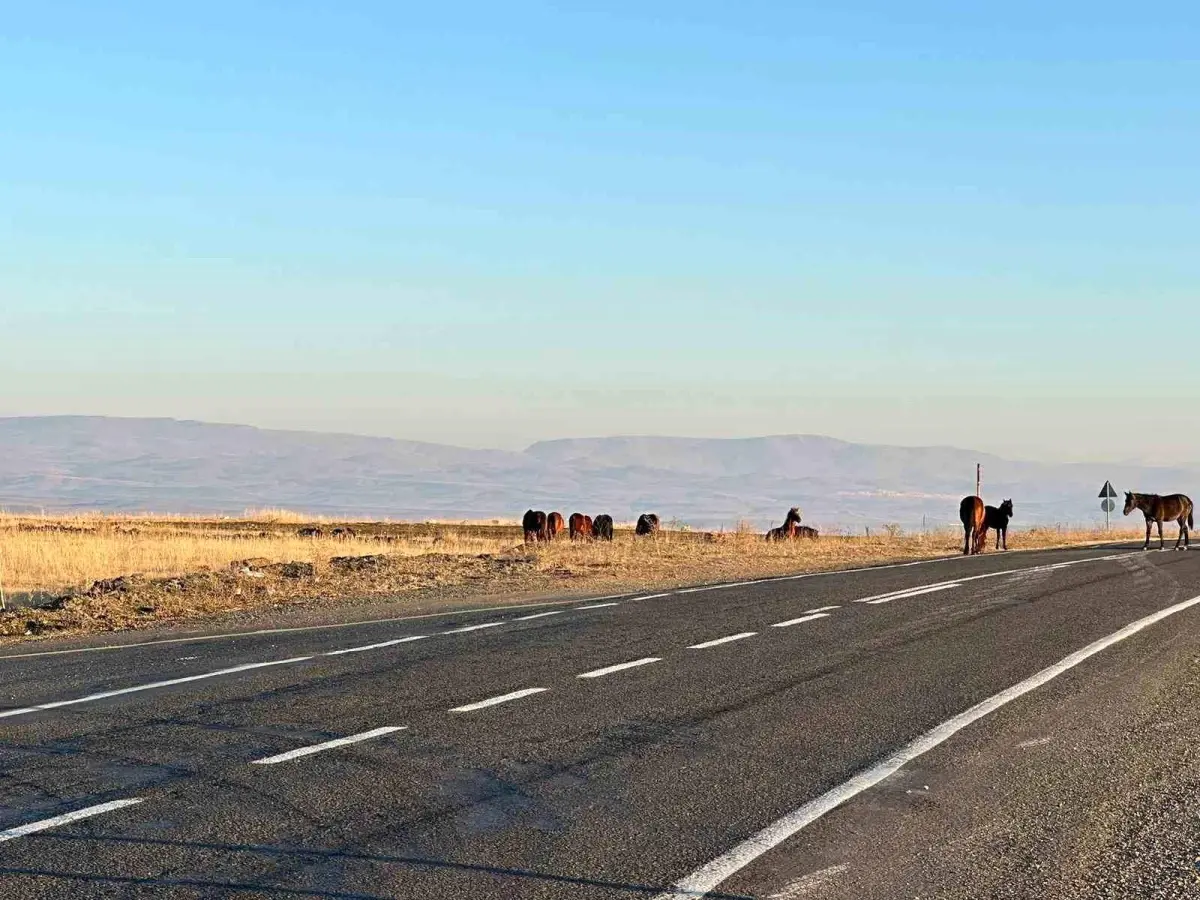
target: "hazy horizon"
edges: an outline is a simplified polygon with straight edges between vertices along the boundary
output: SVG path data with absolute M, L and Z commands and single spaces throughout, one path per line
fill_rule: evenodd
M 376 2 L 279 7 L 219 1 L 196 8 L 52 3 L 11 9 L 0 43 L 5 141 L 0 142 L 0 414 L 164 416 L 509 449 L 560 436 L 639 434 L 712 436 L 813 433 L 878 444 L 967 446 L 1025 460 L 1195 460 L 1200 420 L 1189 408 L 1196 395 L 1200 206 L 1198 8 L 1173 2 L 1148 10 L 1021 2 L 979 9 L 937 3 L 753 4 L 748 8 L 705 2 L 567 9 L 536 3 L 407 8 Z

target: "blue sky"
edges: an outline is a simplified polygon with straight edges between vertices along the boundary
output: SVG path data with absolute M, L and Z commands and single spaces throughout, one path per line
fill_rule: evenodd
M 1197 459 L 1197 286 L 1200 282 L 1200 10 L 1188 3 L 1071 3 L 1052 4 L 865 3 L 415 4 L 208 3 L 181 10 L 148 3 L 0 5 L 0 376 L 0 414 L 81 413 L 172 415 L 286 427 L 337 429 L 482 446 L 519 446 L 536 438 L 616 433 L 739 434 L 818 432 L 859 440 L 957 444 L 1034 457 Z M 1138 433 L 1150 426 L 1163 436 L 1148 446 Z

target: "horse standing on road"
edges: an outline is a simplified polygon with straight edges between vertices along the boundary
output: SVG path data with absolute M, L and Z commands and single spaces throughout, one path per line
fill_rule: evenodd
M 959 516 L 964 528 L 964 555 L 971 555 L 981 552 L 983 543 L 983 537 L 986 533 L 983 528 L 985 519 L 985 507 L 982 499 L 977 496 L 966 496 L 960 503 L 960 509 Z
M 1136 508 L 1144 514 L 1146 525 L 1146 536 L 1143 550 L 1149 550 L 1152 523 L 1156 523 L 1160 542 L 1160 550 L 1164 549 L 1163 524 L 1165 520 L 1176 520 L 1179 526 L 1179 535 L 1175 546 L 1175 550 L 1188 549 L 1190 528 L 1193 527 L 1193 501 L 1183 493 L 1164 496 L 1126 492 L 1123 514 L 1127 516 Z
M 996 550 L 1000 549 L 1003 541 L 1003 549 L 1007 551 L 1007 532 L 1008 524 L 1014 513 L 1012 499 L 1002 501 L 1000 507 L 986 506 L 983 527 L 983 537 L 985 542 L 987 529 L 994 529 L 996 533 Z

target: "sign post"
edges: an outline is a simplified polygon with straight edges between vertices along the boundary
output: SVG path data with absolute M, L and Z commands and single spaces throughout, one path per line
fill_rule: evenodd
M 1114 498 L 1118 496 L 1110 482 L 1107 479 L 1098 496 L 1102 499 L 1101 508 L 1105 513 L 1106 531 L 1109 530 L 1110 525 L 1109 520 L 1109 515 L 1115 508 Z

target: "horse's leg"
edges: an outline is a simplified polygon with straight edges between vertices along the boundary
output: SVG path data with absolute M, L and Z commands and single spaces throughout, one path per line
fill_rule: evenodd
M 1160 550 L 1163 550 L 1165 547 L 1165 542 L 1163 536 L 1163 523 L 1162 519 L 1157 519 L 1157 526 L 1158 534 L 1160 541 Z
M 964 523 L 964 546 L 963 555 L 969 555 L 970 551 L 970 542 L 972 535 L 970 526 Z
M 1178 521 L 1179 529 L 1179 533 L 1175 547 L 1175 550 L 1179 550 L 1186 534 L 1186 520 L 1183 516 Z
M 1146 536 L 1143 550 L 1148 550 L 1149 548 L 1152 525 L 1152 520 L 1148 518 L 1146 520 Z

